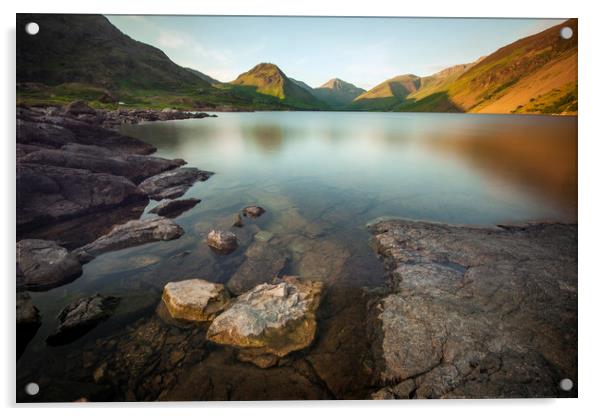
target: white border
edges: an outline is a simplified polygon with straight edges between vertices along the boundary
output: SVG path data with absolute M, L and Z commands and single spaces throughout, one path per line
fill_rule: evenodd
M 4 271 L 1 279 L 4 284 L 2 295 L 3 313 L 1 319 L 4 335 L 0 344 L 1 356 L 0 403 L 15 410 L 14 399 L 14 283 L 15 199 L 14 195 L 15 79 L 15 12 L 135 14 L 196 14 L 297 15 L 396 16 L 482 17 L 579 17 L 579 261 L 579 400 L 494 400 L 410 402 L 280 402 L 133 404 L 52 405 L 45 408 L 17 406 L 28 412 L 47 415 L 80 414 L 84 409 L 91 414 L 125 414 L 134 411 L 142 411 L 146 414 L 202 414 L 287 415 L 342 412 L 352 415 L 363 415 L 368 412 L 376 412 L 380 415 L 405 412 L 426 415 L 478 414 L 497 415 L 532 412 L 566 416 L 571 414 L 588 413 L 600 408 L 596 400 L 600 389 L 600 309 L 596 307 L 602 294 L 600 266 L 600 216 L 602 212 L 600 193 L 602 174 L 599 169 L 602 144 L 600 128 L 602 106 L 600 45 L 602 17 L 596 10 L 596 2 L 503 0 L 498 2 L 459 0 L 437 1 L 395 1 L 373 0 L 360 2 L 313 0 L 294 1 L 272 0 L 171 0 L 167 1 L 139 0 L 118 1 L 32 0 L 22 2 L 2 1 L 3 55 L 2 78 L 4 96 L 0 101 L 0 112 L 4 134 L 0 141 L 2 145 L 2 194 L 4 202 L 0 204 L 3 236 L 0 254 Z

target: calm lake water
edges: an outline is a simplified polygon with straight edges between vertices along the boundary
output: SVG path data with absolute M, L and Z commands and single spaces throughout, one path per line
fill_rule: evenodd
M 179 240 L 156 243 L 102 255 L 84 267 L 84 274 L 73 283 L 42 293 L 32 293 L 34 304 L 40 309 L 44 322 L 17 365 L 19 378 L 23 383 L 35 377 L 50 400 L 86 395 L 92 372 L 105 361 L 113 363 L 136 350 L 136 330 L 158 319 L 156 310 L 164 283 L 193 276 L 225 283 L 245 260 L 245 251 L 259 231 L 267 231 L 275 250 L 287 257 L 286 267 L 279 274 L 296 274 L 325 281 L 329 292 L 320 309 L 318 341 L 305 355 L 328 386 L 329 396 L 363 399 L 369 391 L 368 353 L 361 323 L 366 312 L 362 289 L 385 285 L 384 274 L 370 246 L 366 223 L 383 215 L 464 224 L 488 225 L 529 221 L 577 222 L 577 117 L 325 112 L 260 112 L 256 113 L 220 113 L 217 118 L 149 123 L 123 127 L 121 132 L 156 145 L 158 156 L 185 159 L 188 165 L 215 172 L 212 178 L 191 188 L 185 196 L 201 198 L 201 203 L 175 220 L 187 231 Z M 206 362 L 220 362 L 224 349 L 209 349 L 202 358 L 194 359 L 194 342 L 187 338 L 186 345 L 176 344 L 168 348 L 185 351 L 185 358 L 177 364 L 154 363 L 146 378 L 160 380 L 151 386 L 141 383 L 108 393 L 107 399 L 153 399 L 158 398 L 219 399 L 219 394 L 194 392 L 195 376 Z M 119 296 L 123 299 L 115 315 L 77 341 L 62 347 L 47 347 L 44 339 L 55 330 L 57 313 L 71 300 L 96 293 Z M 268 213 L 236 230 L 242 245 L 230 256 L 216 256 L 202 240 L 210 228 L 230 228 L 235 214 L 246 205 L 261 205 Z M 329 370 L 320 370 L 320 360 L 334 351 L 333 342 L 348 345 L 347 358 L 333 361 Z M 265 370 L 224 358 L 222 366 L 235 369 L 251 380 Z M 280 397 L 315 397 L 304 390 Z M 244 390 L 228 398 L 258 398 Z M 152 346 L 143 361 L 158 360 Z M 287 373 L 274 373 L 274 379 L 286 384 Z M 180 337 L 188 336 L 185 329 L 173 329 Z M 219 387 L 219 377 L 211 381 Z

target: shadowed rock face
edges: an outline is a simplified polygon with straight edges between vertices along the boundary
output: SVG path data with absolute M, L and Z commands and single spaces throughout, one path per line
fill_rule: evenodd
M 38 309 L 33 304 L 30 296 L 28 292 L 18 291 L 16 297 L 16 334 L 17 360 L 22 355 L 28 343 L 35 335 L 41 323 L 41 317 Z
M 175 239 L 180 237 L 185 232 L 182 228 L 171 220 L 161 217 L 142 220 L 133 220 L 121 225 L 114 226 L 109 233 L 86 245 L 74 251 L 79 260 L 84 263 L 90 261 L 97 256 L 103 253 L 144 244 L 156 241 L 166 241 Z
M 81 275 L 82 269 L 77 257 L 66 249 L 51 241 L 35 239 L 25 239 L 18 242 L 16 246 L 17 256 L 17 287 L 29 290 L 45 290 L 68 283 Z
M 55 333 L 48 338 L 48 343 L 53 345 L 71 342 L 91 329 L 99 323 L 109 317 L 117 306 L 119 299 L 111 296 L 104 296 L 98 294 L 88 297 L 79 299 L 66 306 L 61 312 L 58 317 L 59 324 Z
M 197 205 L 202 200 L 194 198 L 188 198 L 190 199 L 174 200 L 165 200 L 160 203 L 155 207 L 148 212 L 154 213 L 160 216 L 171 218 L 177 217 L 183 213 Z
M 260 285 L 238 297 L 227 310 L 218 316 L 212 323 L 207 332 L 207 339 L 220 344 L 230 345 L 244 350 L 243 360 L 252 362 L 254 356 L 260 360 L 259 367 L 274 365 L 279 357 L 283 357 L 291 352 L 308 347 L 315 337 L 316 327 L 315 313 L 319 305 L 323 283 L 308 281 L 286 275 L 281 283 Z M 275 360 L 270 360 L 270 356 L 276 356 Z
M 371 225 L 375 246 L 389 272 L 391 292 L 372 308 L 376 330 L 373 346 L 382 388 L 374 398 L 410 398 L 559 397 L 576 395 L 576 391 L 562 392 L 557 385 L 562 378 L 577 379 L 577 225 L 545 224 L 498 228 L 474 228 L 413 221 L 391 220 Z
M 172 282 L 165 285 L 163 292 L 162 299 L 172 318 L 188 321 L 211 321 L 217 314 L 223 310 L 229 299 L 229 295 L 223 284 L 213 283 L 200 279 L 192 279 L 184 281 Z
M 147 199 L 146 195 L 140 190 L 128 178 L 105 173 L 96 173 L 86 170 L 44 165 L 32 163 L 19 163 L 17 171 L 17 227 L 24 230 L 38 226 L 87 214 Z

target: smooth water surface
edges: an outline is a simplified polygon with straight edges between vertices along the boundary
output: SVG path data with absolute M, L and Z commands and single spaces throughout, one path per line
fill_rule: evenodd
M 205 362 L 221 361 L 219 348 L 197 357 L 198 349 L 190 337 L 178 344 L 150 347 L 136 344 L 137 330 L 156 318 L 163 284 L 193 276 L 225 284 L 245 260 L 245 253 L 259 231 L 268 231 L 273 249 L 287 257 L 286 266 L 278 274 L 295 274 L 327 282 L 328 292 L 319 313 L 319 337 L 305 357 L 329 387 L 326 397 L 364 398 L 369 390 L 369 358 L 362 325 L 365 311 L 363 289 L 385 284 L 383 271 L 370 246 L 366 223 L 378 217 L 390 216 L 464 224 L 487 225 L 532 221 L 577 222 L 577 117 L 326 112 L 259 112 L 255 113 L 220 113 L 217 118 L 147 123 L 122 127 L 122 132 L 157 146 L 157 156 L 186 159 L 188 165 L 215 172 L 208 181 L 196 184 L 185 196 L 203 199 L 201 203 L 175 220 L 187 231 L 179 240 L 155 243 L 102 255 L 84 267 L 84 274 L 73 283 L 42 293 L 31 293 L 34 303 L 42 313 L 43 323 L 17 366 L 23 383 L 34 377 L 42 378 L 42 390 L 51 385 L 59 391 L 48 398 L 76 397 L 84 387 L 72 380 L 89 382 L 93 370 L 104 360 L 128 368 L 133 352 L 150 374 L 128 374 L 127 379 L 160 380 L 151 386 L 140 381 L 109 394 L 108 399 L 150 400 L 158 398 L 219 399 L 219 380 L 213 379 L 215 391 L 202 393 L 192 387 Z M 69 301 L 98 292 L 123 298 L 116 314 L 77 341 L 62 347 L 48 347 L 44 340 L 56 328 L 56 315 Z M 247 205 L 261 205 L 268 213 L 236 230 L 242 245 L 231 255 L 219 256 L 209 250 L 203 240 L 211 228 L 231 229 L 234 215 Z M 228 358 L 223 365 L 226 373 L 231 367 L 251 381 L 265 370 Z M 176 364 L 155 357 L 185 349 L 185 358 Z M 282 393 L 286 398 L 319 397 L 309 390 Z M 259 398 L 245 389 L 228 393 L 228 398 Z M 334 355 L 340 358 L 330 368 L 320 362 Z M 288 375 L 272 375 L 286 384 Z M 55 380 L 63 380 L 65 386 L 56 388 Z

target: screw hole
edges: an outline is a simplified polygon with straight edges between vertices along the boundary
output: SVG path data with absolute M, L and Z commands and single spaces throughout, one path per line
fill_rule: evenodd
M 560 31 L 560 36 L 564 39 L 568 40 L 568 39 L 572 38 L 573 35 L 573 31 L 571 27 L 565 26 Z
M 40 29 L 38 24 L 34 22 L 31 22 L 26 24 L 25 29 L 26 33 L 33 36 L 34 35 L 36 35 L 39 31 Z
M 572 390 L 573 386 L 573 383 L 571 379 L 565 378 L 560 381 L 559 386 L 563 391 L 568 391 Z
M 31 396 L 34 396 L 38 394 L 40 390 L 40 388 L 38 384 L 34 382 L 30 382 L 32 383 L 28 383 L 25 387 L 25 393 Z

